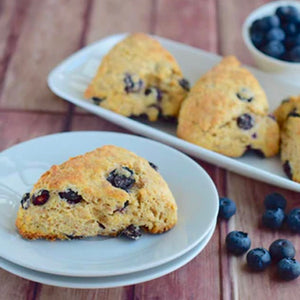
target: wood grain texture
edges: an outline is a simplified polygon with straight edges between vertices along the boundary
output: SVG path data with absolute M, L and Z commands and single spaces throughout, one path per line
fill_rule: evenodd
M 36 288 L 38 285 L 37 283 L 26 280 L 20 277 L 14 275 L 8 272 L 1 269 L 0 270 L 0 279 L 2 283 L 1 286 L 0 291 L 1 291 L 0 295 L 0 299 L 3 300 L 17 299 L 20 300 L 35 299 L 35 294 Z
M 83 131 L 81 130 L 90 131 L 98 130 L 101 131 L 109 131 L 129 133 L 130 134 L 131 132 L 105 120 L 100 117 L 82 114 L 75 114 L 73 117 L 70 130 L 75 131 Z
M 63 125 L 64 119 L 64 114 L 52 114 L 29 112 L 0 112 L 0 151 L 5 149 L 16 144 L 36 137 L 45 135 L 61 131 Z
M 150 32 L 152 19 L 152 15 L 151 13 L 153 4 L 153 0 L 126 0 L 128 1 L 120 0 L 107 0 L 97 1 L 97 0 L 92 3 L 91 16 L 89 22 L 89 28 L 86 37 L 86 44 L 100 39 L 108 35 L 125 32 Z
M 85 10 L 87 2 L 81 1 L 74 5 L 74 2 L 69 0 L 46 0 L 42 1 L 32 0 L 26 6 L 25 19 L 16 33 L 20 36 L 16 36 L 15 49 L 9 49 L 14 53 L 8 64 L 3 85 L 0 102 L 0 108 L 25 109 L 51 111 L 62 111 L 66 110 L 66 104 L 60 100 L 47 88 L 47 78 L 49 71 L 59 63 L 63 59 L 79 48 L 81 39 L 81 34 L 83 27 Z M 17 5 L 22 5 L 22 0 Z
M 237 56 L 243 63 L 249 64 L 253 64 L 253 60 L 249 51 L 245 45 L 243 41 L 242 34 L 242 26 L 244 21 L 250 12 L 260 6 L 271 1 L 267 0 L 225 0 L 217 0 L 218 21 L 219 39 L 219 50 L 220 54 L 224 55 L 228 55 L 232 54 Z
M 53 300 L 51 299 L 60 300 L 73 299 L 80 300 L 90 300 L 99 299 L 103 300 L 107 299 L 116 300 L 128 300 L 133 299 L 133 286 L 124 287 L 120 288 L 102 289 L 86 289 L 88 290 L 80 289 L 75 289 L 61 288 L 44 285 L 41 285 L 36 295 L 35 299 L 40 300 Z
M 155 34 L 172 39 L 213 52 L 217 52 L 217 30 L 216 7 L 215 0 L 189 0 L 185 1 L 177 0 L 155 0 L 155 21 L 153 31 Z

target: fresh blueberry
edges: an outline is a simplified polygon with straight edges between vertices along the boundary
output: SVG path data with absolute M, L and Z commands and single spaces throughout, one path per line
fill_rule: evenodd
M 82 201 L 83 200 L 82 196 L 77 193 L 77 192 L 70 189 L 67 189 L 67 190 L 63 192 L 59 192 L 59 194 L 60 198 L 65 200 L 70 204 L 76 204 Z
M 273 40 L 261 47 L 260 50 L 264 53 L 272 57 L 277 58 L 281 57 L 284 53 L 285 52 L 285 48 L 283 44 L 279 41 L 275 40 Z
M 291 61 L 294 62 L 300 62 L 300 46 L 296 46 L 292 48 L 289 52 L 289 56 Z
M 277 268 L 278 274 L 281 279 L 288 280 L 292 280 L 297 278 L 300 274 L 300 263 L 294 259 L 288 258 L 283 258 L 285 259 L 280 260 L 277 266 Z
M 296 46 L 300 46 L 300 33 L 295 36 L 291 36 L 286 38 L 284 43 L 287 50 L 290 50 Z
M 220 218 L 228 220 L 229 219 L 236 213 L 236 206 L 235 202 L 228 198 L 224 197 L 219 199 L 219 216 Z
M 272 28 L 266 33 L 265 38 L 267 42 L 275 40 L 279 41 L 283 41 L 285 38 L 285 32 L 280 28 Z
M 254 31 L 250 33 L 250 36 L 251 40 L 255 46 L 257 48 L 258 48 L 262 46 L 264 42 L 264 34 L 260 31 Z
M 279 27 L 280 23 L 278 16 L 274 15 L 272 16 L 267 16 L 260 19 L 256 20 L 253 22 L 250 30 L 252 31 L 250 32 L 259 31 L 264 32 L 269 30 L 270 29 L 275 27 Z
M 294 258 L 295 254 L 295 249 L 293 244 L 289 240 L 283 239 L 279 239 L 277 240 L 276 240 L 270 245 L 269 250 L 270 253 L 273 261 L 278 261 L 284 258 Z
M 43 205 L 49 200 L 50 196 L 49 191 L 45 190 L 41 190 L 36 194 L 32 195 L 32 199 L 31 197 L 32 203 L 35 205 L 39 205 L 37 206 Z
M 265 197 L 264 204 L 267 210 L 268 209 L 275 209 L 280 208 L 284 210 L 286 208 L 286 204 L 287 202 L 285 198 L 285 197 L 280 194 L 276 192 L 269 194 Z
M 281 6 L 277 8 L 275 13 L 279 18 L 281 22 L 297 22 L 299 19 L 299 12 L 297 8 L 293 6 Z
M 293 23 L 286 23 L 281 26 L 287 37 L 288 36 L 294 36 L 296 35 L 298 30 L 297 29 L 297 24 Z
M 287 218 L 287 224 L 289 228 L 291 231 L 300 233 L 300 208 L 294 208 L 288 213 Z
M 251 270 L 256 271 L 262 271 L 266 269 L 270 264 L 271 262 L 271 258 L 270 254 L 266 249 L 262 248 L 256 248 L 249 251 L 246 258 L 247 260 L 247 264 Z
M 246 252 L 247 252 L 251 245 L 251 241 L 249 237 L 248 238 L 248 234 L 240 231 L 233 231 L 229 233 L 226 238 L 226 247 L 228 251 L 229 252 L 235 255 L 240 255 L 245 253 Z
M 263 25 L 265 24 L 261 22 L 261 19 L 256 19 L 258 20 L 255 20 L 252 24 L 250 28 L 250 33 L 258 32 L 262 32 L 264 30 Z
M 278 209 L 269 209 L 265 211 L 262 218 L 262 222 L 265 227 L 272 229 L 279 229 L 282 225 L 285 218 L 285 216 L 284 211 L 280 208 L 276 208 Z
M 292 173 L 292 169 L 290 164 L 288 160 L 286 160 L 283 165 L 283 169 L 289 179 L 292 179 L 293 174 Z
M 26 210 L 26 208 L 27 210 L 30 204 L 30 193 L 25 193 L 22 198 L 20 203 L 21 203 L 22 208 Z
M 138 240 L 142 235 L 140 227 L 139 227 L 135 225 L 131 224 L 126 229 L 122 231 L 120 235 L 122 235 L 132 240 Z
M 237 118 L 237 123 L 238 127 L 244 130 L 248 130 L 252 128 L 254 125 L 254 121 L 253 117 L 249 114 L 245 113 Z

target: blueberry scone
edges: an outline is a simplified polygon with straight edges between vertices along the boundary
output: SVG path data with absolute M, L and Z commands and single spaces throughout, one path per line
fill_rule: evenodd
M 279 129 L 274 117 L 268 114 L 268 104 L 266 96 L 263 90 L 254 76 L 246 69 L 241 66 L 239 61 L 234 56 L 229 56 L 224 58 L 221 62 L 201 77 L 192 89 L 188 96 L 183 103 L 179 114 L 177 134 L 181 138 L 203 147 L 231 157 L 238 157 L 243 155 L 247 151 L 251 150 L 264 157 L 274 156 L 278 151 L 279 145 Z
M 174 57 L 165 49 L 161 46 L 159 42 L 143 33 L 137 33 L 130 35 L 113 47 L 103 59 L 94 78 L 85 91 L 85 98 L 92 99 L 95 104 L 125 116 L 136 116 L 147 115 L 150 121 L 154 121 L 161 117 L 177 117 L 181 103 L 186 96 L 189 89 L 189 85 L 187 80 L 183 78 L 182 73 Z
M 285 172 L 289 178 L 295 181 L 300 182 L 300 96 L 296 97 L 291 97 L 282 101 L 282 103 L 275 112 L 275 115 L 281 129 L 281 159 L 283 164 L 283 168 Z
M 151 233 L 162 233 L 172 228 L 177 223 L 177 207 L 173 196 L 167 184 L 159 173 L 155 165 L 127 150 L 119 147 L 108 145 L 82 155 L 72 158 L 60 165 L 55 165 L 42 175 L 31 191 L 23 196 L 16 220 L 16 225 L 19 232 L 24 238 L 31 239 L 43 238 L 52 240 L 59 239 L 67 239 L 87 237 L 100 235 L 107 236 L 118 236 L 121 232 L 134 239 L 140 235 L 140 228 Z

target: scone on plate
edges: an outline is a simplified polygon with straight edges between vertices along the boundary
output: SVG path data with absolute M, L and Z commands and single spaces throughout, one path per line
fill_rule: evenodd
M 24 238 L 31 239 L 43 238 L 52 240 L 57 239 L 67 239 L 87 237 L 100 235 L 107 236 L 116 236 L 124 232 L 130 237 L 135 238 L 139 236 L 139 227 L 151 233 L 162 233 L 172 228 L 177 223 L 177 207 L 173 196 L 167 184 L 157 170 L 155 165 L 127 150 L 119 147 L 108 145 L 82 155 L 72 158 L 60 165 L 53 165 L 48 172 L 43 174 L 34 186 L 30 193 L 24 195 L 17 215 L 16 224 L 18 231 Z
M 150 121 L 155 121 L 160 117 L 177 117 L 181 103 L 186 96 L 189 89 L 189 85 L 186 79 L 184 79 L 181 71 L 174 57 L 165 49 L 161 45 L 158 41 L 143 33 L 137 33 L 130 35 L 113 47 L 103 59 L 94 78 L 85 91 L 85 98 L 91 99 L 97 104 L 104 108 L 108 109 L 125 116 L 136 116 L 147 115 Z
M 282 103 L 277 109 L 274 114 L 278 122 L 281 129 L 281 159 L 283 164 L 283 168 L 285 172 L 289 178 L 295 181 L 300 182 L 300 96 L 296 97 L 291 97 L 282 101 Z
M 181 138 L 203 147 L 231 157 L 238 157 L 243 155 L 246 151 L 251 150 L 262 156 L 267 157 L 275 155 L 278 151 L 279 145 L 279 130 L 278 125 L 274 118 L 268 114 L 268 104 L 266 96 L 262 88 L 254 76 L 246 68 L 242 67 L 239 61 L 234 56 L 228 56 L 199 79 L 183 103 L 179 114 L 177 134 Z

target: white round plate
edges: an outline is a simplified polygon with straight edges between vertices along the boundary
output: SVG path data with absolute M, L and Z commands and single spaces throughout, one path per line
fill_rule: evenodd
M 213 225 L 204 239 L 188 252 L 176 259 L 157 267 L 148 269 L 146 270 L 118 276 L 98 277 L 75 277 L 55 275 L 36 271 L 19 266 L 1 258 L 0 259 L 0 267 L 7 271 L 23 278 L 44 284 L 68 288 L 79 288 L 83 289 L 102 288 L 110 288 L 141 283 L 147 281 L 152 280 L 165 275 L 178 269 L 189 262 L 201 252 L 208 243 L 214 232 L 216 224 Z
M 121 275 L 144 270 L 155 267 L 175 259 L 190 250 L 202 240 L 216 220 L 218 209 L 218 195 L 214 184 L 206 172 L 190 158 L 176 150 L 154 141 L 131 135 L 109 132 L 72 132 L 51 135 L 31 140 L 13 147 L 0 154 L 0 256 L 18 265 L 38 271 L 59 275 L 84 277 Z M 33 184 L 45 170 L 54 164 L 59 164 L 71 157 L 90 151 L 107 144 L 112 144 L 126 148 L 156 164 L 160 172 L 169 185 L 178 205 L 178 223 L 173 229 L 166 233 L 158 235 L 145 234 L 139 241 L 133 241 L 117 238 L 98 237 L 83 240 L 61 241 L 51 242 L 44 240 L 31 241 L 22 239 L 17 232 L 14 224 L 19 203 L 22 194 L 30 190 Z

